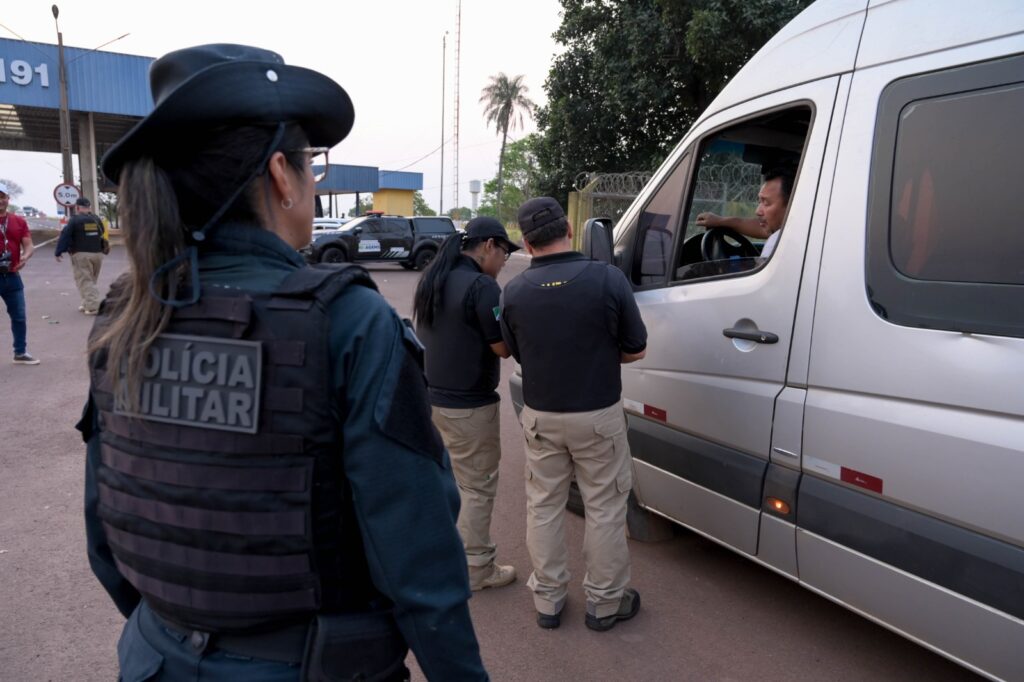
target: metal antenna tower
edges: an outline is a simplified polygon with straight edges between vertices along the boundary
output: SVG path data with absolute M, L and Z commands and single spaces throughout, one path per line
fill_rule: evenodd
M 461 0 L 457 0 L 456 15 L 454 61 L 455 59 L 454 82 L 454 104 L 453 156 L 454 200 L 453 209 L 460 209 L 459 200 L 459 132 L 460 110 L 460 74 L 461 16 Z

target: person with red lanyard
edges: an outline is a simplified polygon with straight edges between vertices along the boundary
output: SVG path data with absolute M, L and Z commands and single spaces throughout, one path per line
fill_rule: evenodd
M 35 365 L 40 361 L 28 353 L 26 348 L 27 322 L 24 288 L 19 272 L 33 253 L 34 248 L 29 229 L 24 218 L 8 213 L 9 191 L 5 183 L 0 183 L 0 297 L 4 301 L 10 319 L 14 342 L 14 356 L 13 360 L 14 364 Z

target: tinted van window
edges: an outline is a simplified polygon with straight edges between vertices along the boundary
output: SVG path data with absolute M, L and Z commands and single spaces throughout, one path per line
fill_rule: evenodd
M 898 126 L 891 203 L 890 245 L 893 264 L 902 274 L 916 279 L 940 281 L 1024 284 L 1024 170 L 1024 134 L 1020 133 L 1024 108 L 1024 84 L 909 103 L 903 110 Z
M 1024 57 L 1018 56 L 899 79 L 883 89 L 879 104 L 871 166 L 866 253 L 866 282 L 868 299 L 877 315 L 895 324 L 952 331 L 1024 337 L 1024 203 L 1020 194 L 1024 181 L 1024 136 L 1021 132 L 1020 113 L 1024 108 Z

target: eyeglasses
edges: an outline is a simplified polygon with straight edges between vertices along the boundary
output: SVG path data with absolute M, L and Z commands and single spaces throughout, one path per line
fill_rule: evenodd
M 508 261 L 510 257 L 512 252 L 510 248 L 508 248 L 504 245 L 496 242 L 496 246 L 504 253 L 504 261 Z
M 329 169 L 328 153 L 330 148 L 326 147 L 306 147 L 304 148 L 289 151 L 307 154 L 309 166 L 315 182 L 319 183 L 326 177 Z

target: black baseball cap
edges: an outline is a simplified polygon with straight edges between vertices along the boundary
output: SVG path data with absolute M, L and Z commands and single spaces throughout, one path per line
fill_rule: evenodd
M 520 208 L 518 214 L 518 222 L 521 230 L 524 235 L 554 222 L 565 217 L 565 213 L 556 200 L 550 197 L 538 197 L 525 202 Z
M 81 197 L 76 200 L 75 205 L 82 207 L 91 207 L 91 201 L 85 197 Z
M 522 248 L 511 241 L 503 225 L 495 218 L 486 216 L 482 216 L 470 220 L 465 229 L 465 236 L 468 238 L 474 238 L 484 240 L 491 238 L 499 239 L 505 242 L 508 247 L 510 253 Z

